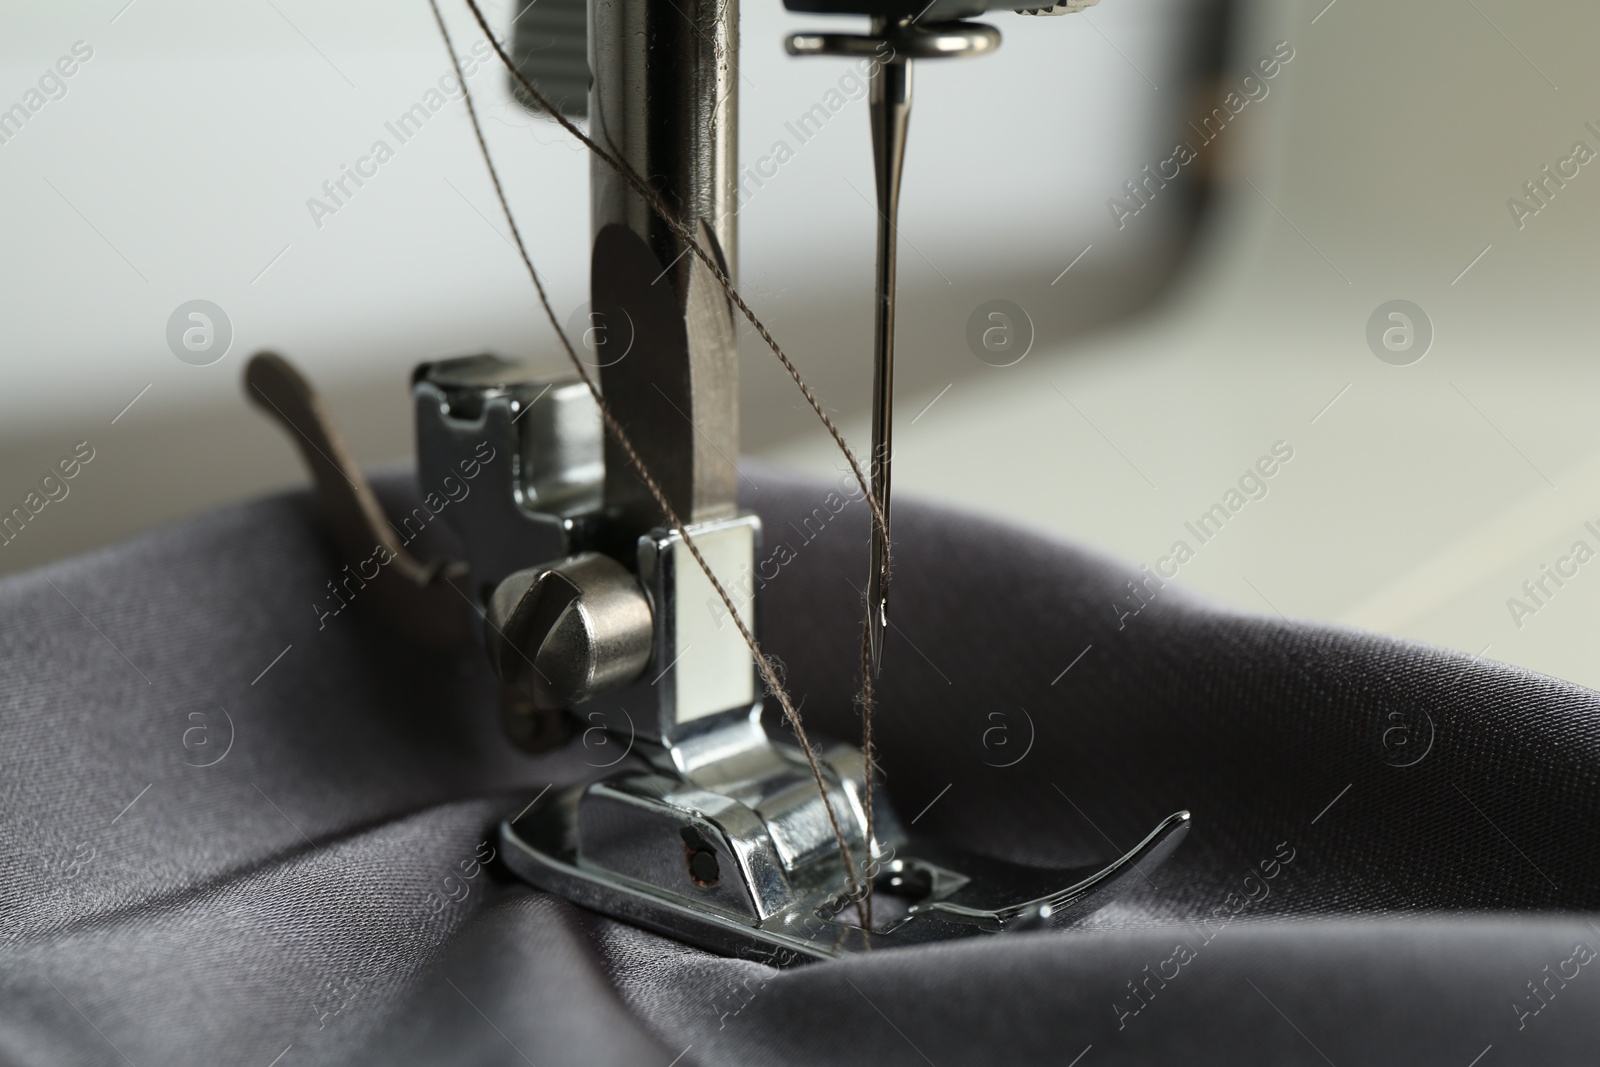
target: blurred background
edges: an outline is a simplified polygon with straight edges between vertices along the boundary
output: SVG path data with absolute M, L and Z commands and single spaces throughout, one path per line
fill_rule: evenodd
M 895 489 L 1010 520 L 1137 564 L 1157 565 L 1180 538 L 1195 549 L 1174 580 L 1239 609 L 1373 628 L 1600 686 L 1600 447 L 1595 431 L 1600 152 L 1600 10 L 1590 3 L 1432 0 L 1396 5 L 1366 0 L 1107 0 L 1084 14 L 1049 20 L 996 16 L 1006 41 L 994 57 L 918 66 L 903 209 Z M 409 369 L 425 358 L 487 350 L 561 367 L 456 99 L 402 143 L 388 129 L 451 69 L 426 4 L 284 0 L 74 0 L 8 7 L 0 40 L 0 189 L 7 221 L 0 277 L 5 383 L 0 390 L 0 512 L 20 506 L 54 464 L 86 440 L 94 459 L 0 551 L 0 572 L 26 568 L 229 502 L 306 482 L 295 448 L 244 399 L 239 376 L 247 355 L 266 346 L 290 356 L 317 383 L 358 458 L 376 466 L 410 457 Z M 849 99 L 802 145 L 787 127 L 840 86 L 849 62 L 786 57 L 783 34 L 827 22 L 747 0 L 742 18 L 741 154 L 750 163 L 784 140 L 794 155 L 740 203 L 741 285 L 859 449 L 866 450 L 874 220 L 865 100 Z M 484 64 L 469 78 L 530 248 L 563 316 L 587 300 L 587 159 L 551 122 L 516 105 L 502 71 Z M 741 365 L 746 452 L 832 478 L 841 461 L 763 344 L 746 335 Z M 175 356 L 168 320 L 196 299 L 216 305 L 231 337 L 216 361 Z M 330 214 L 309 204 L 381 138 L 394 152 Z M 481 40 L 462 5 L 444 0 L 460 53 Z M 1006 301 L 1007 345 L 981 343 L 995 301 Z M 1230 517 L 1203 542 L 1187 528 L 1217 503 Z M 1239 485 L 1277 447 L 1273 476 Z M 487 5 L 495 26 L 511 25 L 512 4 Z

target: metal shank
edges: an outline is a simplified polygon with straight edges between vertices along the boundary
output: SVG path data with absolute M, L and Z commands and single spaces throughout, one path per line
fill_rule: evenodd
M 732 515 L 735 507 L 738 445 L 738 373 L 736 341 L 730 307 L 714 276 L 645 201 L 597 157 L 591 170 L 593 247 L 591 286 L 596 330 L 602 337 L 600 378 L 607 401 L 683 521 L 691 523 Z M 592 0 L 590 8 L 590 66 L 594 72 L 589 109 L 596 139 L 652 187 L 734 277 L 738 0 Z M 666 523 L 617 441 L 607 436 L 606 504 L 620 512 L 619 540 L 639 535 Z M 625 356 L 613 351 L 632 336 Z

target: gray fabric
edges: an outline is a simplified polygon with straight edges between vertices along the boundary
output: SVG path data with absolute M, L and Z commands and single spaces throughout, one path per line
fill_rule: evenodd
M 588 770 L 575 753 L 530 760 L 499 740 L 494 688 L 478 650 L 426 655 L 397 645 L 356 611 L 319 622 L 313 608 L 337 570 L 310 498 L 293 495 L 250 503 L 0 583 L 0 836 L 0 1061 L 21 1064 L 587 1063 L 662 1064 L 833 1063 L 1447 1063 L 1593 1063 L 1600 1030 L 1600 975 L 1577 959 L 1599 944 L 1600 856 L 1593 847 L 1600 768 L 1600 698 L 1566 682 L 1389 639 L 1221 610 L 1168 587 L 1130 616 L 1126 568 L 979 518 L 897 503 L 896 580 L 878 723 L 883 768 L 902 817 L 982 852 L 1033 863 L 1080 864 L 1126 849 L 1163 814 L 1190 807 L 1195 831 L 1151 882 L 1075 929 L 917 949 L 782 972 L 709 955 L 575 908 L 476 863 L 499 815 Z M 793 554 L 766 584 L 763 627 L 815 732 L 854 739 L 853 686 L 866 508 L 767 469 L 749 468 L 771 552 L 783 541 Z M 381 487 L 392 501 L 415 491 L 400 477 Z

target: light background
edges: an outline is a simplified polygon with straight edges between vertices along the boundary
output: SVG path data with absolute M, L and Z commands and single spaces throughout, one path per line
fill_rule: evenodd
M 1260 4 L 1248 10 L 1228 63 L 1233 85 L 1281 40 L 1296 56 L 1206 153 L 1224 197 L 1174 289 L 1137 313 L 1171 268 L 1173 217 L 1161 198 L 1119 231 L 1105 207 L 1124 181 L 1169 154 L 1171 118 L 1193 105 L 1171 81 L 1185 9 L 1173 0 L 1110 0 L 1082 17 L 1000 20 L 1006 44 L 989 59 L 919 67 L 906 185 L 897 489 L 1014 520 L 1137 563 L 1151 563 L 1275 441 L 1289 441 L 1296 456 L 1180 573 L 1179 583 L 1245 609 L 1362 625 L 1599 685 L 1600 560 L 1587 565 L 1518 628 L 1505 603 L 1522 584 L 1600 521 L 1595 299 L 1600 163 L 1589 165 L 1519 231 L 1505 202 L 1581 139 L 1600 151 L 1600 75 L 1591 57 L 1600 17 L 1593 5 L 1472 0 Z M 7 226 L 0 276 L 6 386 L 0 393 L 0 501 L 9 509 L 73 442 L 91 440 L 97 459 L 0 556 L 0 569 L 30 565 L 230 500 L 305 481 L 291 446 L 244 402 L 237 377 L 247 353 L 268 345 L 292 357 L 319 383 L 362 461 L 382 463 L 411 451 L 406 375 L 422 358 L 485 349 L 554 363 L 555 352 L 503 230 L 459 103 L 439 115 L 319 230 L 304 203 L 449 68 L 424 5 L 112 0 L 9 9 L 0 41 L 0 107 L 9 107 L 78 39 L 96 54 L 0 151 Z M 856 442 L 865 443 L 873 215 L 864 102 L 839 115 L 741 210 L 742 282 Z M 474 78 L 515 205 L 561 310 L 586 297 L 586 161 L 550 126 L 515 109 L 497 72 Z M 789 60 L 778 47 L 784 31 L 818 23 L 746 3 L 741 135 L 747 161 L 838 80 L 843 63 Z M 837 462 L 760 344 L 743 347 L 746 444 L 755 453 L 827 474 Z M 993 297 L 1019 303 L 1038 324 L 1039 341 L 1019 365 L 992 369 L 966 349 L 966 317 Z M 229 356 L 210 368 L 185 366 L 166 349 L 167 315 L 194 297 L 221 304 L 237 331 Z M 1379 362 L 1364 340 L 1368 315 L 1396 297 L 1419 303 L 1436 331 L 1428 356 L 1405 368 Z M 464 12 L 446 0 L 462 51 L 472 42 Z

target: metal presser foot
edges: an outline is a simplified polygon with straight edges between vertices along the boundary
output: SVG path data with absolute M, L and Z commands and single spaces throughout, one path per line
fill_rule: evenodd
M 551 716 L 575 724 L 606 769 L 599 779 L 545 795 L 501 826 L 504 862 L 527 881 L 592 909 L 721 952 L 784 963 L 1067 922 L 1098 908 L 1173 850 L 1189 828 L 1187 811 L 1167 817 L 1132 851 L 1100 869 L 1040 870 L 969 855 L 950 845 L 908 837 L 878 788 L 869 841 L 863 756 L 847 745 L 819 751 L 821 785 L 799 751 L 766 735 L 754 660 L 731 614 L 759 639 L 758 594 L 749 578 L 760 551 L 761 519 L 738 508 L 738 352 L 733 308 L 706 259 L 736 278 L 738 38 L 737 0 L 591 0 L 588 25 L 589 133 L 680 214 L 670 227 L 604 159 L 592 159 L 592 316 L 583 337 L 605 401 L 732 601 L 725 603 L 603 422 L 588 389 L 577 378 L 545 379 L 487 355 L 422 365 L 413 378 L 422 491 L 447 491 L 464 471 L 476 480 L 441 516 L 460 536 L 470 573 L 461 583 L 480 612 L 486 652 L 510 694 L 505 719 L 512 739 L 548 738 Z M 923 7 L 934 27 L 921 30 L 889 0 L 860 0 L 873 10 L 848 12 L 852 0 L 815 0 L 825 10 L 871 15 L 877 39 L 805 36 L 795 51 L 861 53 L 890 40 L 901 64 L 875 88 L 881 191 L 896 186 L 907 96 L 906 59 L 992 49 L 997 33 L 951 20 L 985 9 L 983 0 L 938 0 Z M 879 400 L 886 453 L 893 279 L 891 210 L 880 233 Z M 871 929 L 860 924 L 840 838 L 877 900 Z M 886 465 L 875 497 L 888 509 Z M 691 254 L 682 234 L 693 233 L 706 255 Z
M 1046 871 L 971 855 L 951 845 L 907 836 L 878 789 L 874 841 L 867 845 L 862 755 L 844 744 L 821 751 L 826 803 L 799 751 L 766 735 L 751 656 L 677 534 L 658 527 L 634 537 L 632 559 L 616 555 L 616 512 L 605 507 L 600 422 L 587 390 L 575 379 L 541 380 L 490 356 L 423 365 L 415 380 L 421 485 L 447 485 L 458 470 L 478 469 L 472 493 L 443 512 L 466 546 L 489 656 L 503 680 L 541 714 L 564 708 L 584 730 L 589 754 L 611 765 L 599 780 L 551 793 L 501 825 L 502 857 L 509 868 L 531 883 L 592 909 L 722 953 L 784 964 L 939 940 L 1030 929 L 1073 920 L 1098 908 L 1171 853 L 1189 828 L 1187 811 L 1166 818 L 1132 851 L 1103 867 Z M 690 524 L 693 539 L 730 589 L 759 556 L 760 519 L 733 511 Z M 874 928 L 861 928 L 826 806 L 832 806 L 852 853 L 876 887 Z M 735 601 L 753 627 L 753 603 Z
M 1045 870 L 972 855 L 947 843 L 908 836 L 877 788 L 874 842 L 867 849 L 863 758 L 856 748 L 837 744 L 819 753 L 829 801 L 857 861 L 875 886 L 874 926 L 862 928 L 826 808 L 800 751 L 765 734 L 749 654 L 712 607 L 709 584 L 672 533 L 657 529 L 636 539 L 632 570 L 595 547 L 610 543 L 617 516 L 605 507 L 599 418 L 586 388 L 577 379 L 547 379 L 487 355 L 423 365 L 414 380 L 423 506 L 394 523 L 385 516 L 307 382 L 283 359 L 260 353 L 249 364 L 246 387 L 304 448 L 342 556 L 370 561 L 375 543 L 391 550 L 372 619 L 409 644 L 454 646 L 465 603 L 477 600 L 486 650 L 506 685 L 505 732 L 517 746 L 540 753 L 579 729 L 598 778 L 546 795 L 501 824 L 501 859 L 530 883 L 585 906 L 718 952 L 782 965 L 925 942 L 1033 929 L 1070 922 L 1101 907 L 1172 853 L 1189 828 L 1187 811 L 1168 816 L 1128 853 L 1105 866 Z M 690 525 L 693 537 L 726 580 L 758 556 L 761 521 L 745 512 Z M 470 562 L 421 562 L 403 545 L 436 515 L 458 533 Z
M 763 803 L 763 780 L 744 782 L 747 793 L 706 792 L 669 776 L 639 775 L 588 787 L 502 825 L 503 858 L 511 869 L 530 882 L 593 909 L 719 953 L 781 965 L 957 938 L 1038 929 L 1084 917 L 1116 897 L 1143 866 L 1160 865 L 1188 830 L 1189 814 L 1183 811 L 1166 818 L 1134 849 L 1104 868 L 1039 869 L 978 857 L 949 846 L 895 836 L 881 840 L 873 863 L 877 924 L 869 930 L 850 920 L 854 909 L 837 856 L 785 859 L 780 848 L 782 815 Z M 851 753 L 829 760 L 829 770 L 841 783 Z M 818 843 L 832 853 L 832 838 Z

